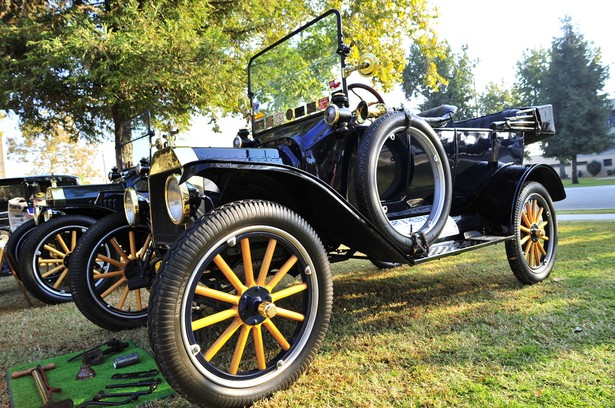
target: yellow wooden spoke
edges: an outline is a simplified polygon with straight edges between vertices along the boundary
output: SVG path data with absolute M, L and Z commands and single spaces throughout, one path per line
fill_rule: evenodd
M 531 238 L 531 236 L 529 235 L 527 235 L 523 237 L 519 242 L 520 245 L 523 245 L 527 240 Z
M 63 259 L 58 258 L 46 259 L 40 259 L 39 257 L 38 264 L 56 264 L 63 263 Z
M 68 268 L 64 268 L 64 270 L 56 280 L 53 285 L 53 286 L 55 289 L 59 288 L 63 281 L 66 277 L 69 272 L 69 270 Z
M 304 321 L 306 317 L 302 314 L 286 309 L 278 307 L 277 308 L 277 312 L 276 317 L 281 317 L 296 321 Z
M 541 263 L 540 250 L 539 252 L 538 246 L 538 242 L 536 242 L 533 247 L 533 249 L 535 260 L 535 266 L 539 266 Z
M 65 242 L 61 235 L 62 234 L 56 234 L 56 240 L 65 253 L 69 253 L 71 252 Z
M 144 243 L 137 253 L 137 257 L 141 258 L 144 257 L 145 254 L 150 244 L 151 240 L 151 233 L 147 235 L 147 236 Z
M 95 280 L 112 278 L 124 276 L 124 269 L 121 269 L 123 270 L 109 272 L 101 273 L 96 273 L 92 276 Z
M 538 228 L 543 229 L 544 229 L 545 226 L 548 225 L 548 221 L 545 221 L 541 222 L 539 225 L 538 223 Z
M 245 278 L 246 282 L 246 286 L 250 287 L 255 285 L 253 269 L 250 247 L 249 238 L 245 238 L 241 240 L 241 246 Z
M 533 241 L 531 240 L 529 240 L 526 244 L 525 248 L 524 249 L 524 257 L 527 258 L 528 256 L 529 251 L 531 247 Z
M 538 249 L 543 256 L 546 256 L 547 254 L 543 246 L 540 242 L 536 242 L 536 245 Z
M 124 277 L 121 278 L 121 279 L 116 282 L 104 292 L 101 294 L 101 298 L 105 298 L 106 297 L 117 289 L 128 280 Z
M 77 242 L 77 231 L 75 230 L 73 230 L 71 234 L 71 251 L 74 250 L 75 247 Z
M 120 268 L 121 268 L 125 265 L 122 262 L 106 256 L 101 254 L 98 254 L 96 260 L 98 262 L 105 262 Z
M 118 302 L 116 308 L 119 309 L 123 309 L 124 306 L 127 298 L 130 292 L 130 291 L 127 285 L 126 284 Z
M 41 274 L 42 279 L 43 278 L 46 278 L 55 273 L 58 272 L 64 268 L 66 267 L 63 264 L 56 267 Z
M 232 323 L 229 326 L 212 345 L 204 354 L 205 360 L 210 361 L 217 353 L 226 343 L 236 331 L 243 323 L 240 317 L 236 317 Z
M 195 290 L 195 294 L 203 296 L 235 305 L 238 305 L 240 300 L 240 296 L 235 295 L 224 292 L 210 288 L 199 282 Z
M 532 224 L 529 219 L 526 213 L 524 212 L 521 213 L 522 219 L 522 225 L 523 223 L 525 227 L 529 228 L 533 225 Z
M 291 256 L 285 263 L 278 271 L 269 281 L 265 286 L 270 292 L 296 263 L 298 259 L 295 255 L 291 255 Z
M 266 369 L 266 359 L 264 349 L 264 345 L 262 335 L 261 325 L 257 325 L 252 328 L 252 332 L 254 340 L 255 351 L 258 368 L 262 370 Z
M 234 288 L 236 289 L 239 294 L 243 293 L 247 288 L 244 286 L 235 273 L 228 265 L 219 253 L 213 260 L 214 262 L 229 281 Z
M 234 317 L 238 317 L 238 310 L 236 307 L 232 307 L 232 308 L 219 312 L 213 314 L 199 319 L 192 322 L 191 327 L 192 331 L 196 331 L 201 329 Z
M 531 203 L 528 201 L 525 206 L 526 210 L 525 213 L 529 222 L 528 226 L 532 226 L 530 225 L 533 224 L 534 221 L 532 212 L 531 207 Z
M 531 229 L 522 225 L 518 228 L 520 228 L 520 230 L 524 232 L 529 234 L 531 233 Z
M 46 244 L 42 247 L 46 250 L 52 254 L 53 254 L 60 257 L 61 258 L 63 258 L 66 254 L 61 252 L 54 248 Z
M 126 260 L 126 262 L 129 258 L 119 244 L 115 238 L 112 238 L 111 241 L 110 240 L 112 246 L 113 246 L 120 256 L 120 258 L 122 258 Z
M 272 298 L 272 301 L 275 302 L 279 300 L 290 296 L 308 289 L 307 288 L 307 283 L 304 283 L 300 284 L 294 285 L 279 291 L 271 294 Z
M 135 295 L 135 298 L 137 306 L 137 310 L 143 310 L 143 305 L 141 293 L 141 289 L 137 289 L 133 291 Z
M 271 320 L 268 319 L 263 322 L 263 324 L 267 329 L 273 337 L 284 350 L 288 350 L 290 349 L 290 345 L 288 342 L 274 324 Z
M 130 230 L 129 233 L 129 241 L 130 253 L 131 259 L 136 259 L 136 250 L 135 235 L 134 230 Z
M 534 223 L 538 221 L 537 215 L 538 213 L 538 201 L 536 200 L 532 200 L 532 215 L 533 221 Z
M 544 207 L 540 207 L 538 211 L 538 213 L 535 220 L 538 223 L 541 219 L 542 221 L 542 216 L 544 209 Z
M 240 363 L 242 358 L 250 331 L 250 327 L 244 324 L 241 329 L 236 345 L 232 360 L 230 365 L 229 372 L 231 374 L 235 374 L 238 372 Z
M 270 239 L 264 255 L 259 273 L 256 284 L 261 286 L 265 285 L 266 278 L 269 271 L 269 269 L 277 243 L 276 239 Z

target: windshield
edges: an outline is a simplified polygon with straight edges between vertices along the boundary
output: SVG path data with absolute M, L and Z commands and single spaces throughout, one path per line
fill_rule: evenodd
M 249 64 L 249 94 L 251 98 L 253 131 L 256 133 L 322 112 L 329 106 L 331 93 L 345 90 L 345 81 L 342 74 L 342 58 L 338 51 L 341 49 L 340 17 L 336 10 L 331 10 L 252 58 Z

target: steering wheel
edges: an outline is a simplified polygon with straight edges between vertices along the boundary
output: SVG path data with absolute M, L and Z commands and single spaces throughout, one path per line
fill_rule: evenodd
M 385 103 L 384 100 L 380 94 L 380 93 L 370 86 L 362 83 L 352 83 L 347 86 L 349 92 L 351 92 L 356 95 L 359 99 L 363 100 L 363 99 L 358 93 L 354 91 L 355 88 L 362 89 L 367 91 L 376 98 L 376 100 L 380 103 Z

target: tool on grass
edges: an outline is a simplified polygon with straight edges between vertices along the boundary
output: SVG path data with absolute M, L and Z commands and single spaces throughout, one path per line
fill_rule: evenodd
M 136 382 L 126 383 L 111 384 L 104 387 L 110 389 L 115 388 L 119 388 L 142 387 L 147 386 L 151 387 L 155 387 L 161 383 L 163 381 L 159 378 L 155 378 L 157 379 L 145 380 Z
M 160 373 L 157 369 L 151 369 L 153 370 L 145 371 L 133 372 L 125 373 L 121 373 L 113 374 L 110 379 L 128 379 L 147 378 L 154 377 Z
M 138 354 L 136 353 L 129 353 L 129 354 L 117 357 L 114 360 L 113 365 L 115 369 L 121 368 L 139 363 L 140 359 Z
M 142 391 L 130 392 L 108 393 L 103 390 L 99 391 L 90 401 L 86 401 L 78 406 L 80 408 L 92 405 L 99 406 L 112 406 L 123 405 L 138 399 L 142 395 L 147 395 L 152 393 L 156 390 L 157 386 L 155 383 L 148 388 L 150 389 Z M 104 399 L 114 398 L 118 398 L 121 397 L 128 397 L 127 399 L 118 401 L 100 401 Z
M 36 367 L 20 371 L 16 371 L 11 374 L 11 378 L 14 379 L 30 375 L 34 378 L 34 382 L 44 404 L 42 407 L 47 408 L 73 408 L 73 400 L 53 401 L 51 393 L 62 392 L 62 388 L 50 387 L 45 371 L 52 370 L 57 366 L 53 363 L 51 363 L 44 366 L 37 365 Z
M 78 354 L 70 358 L 68 361 L 69 362 L 73 361 L 82 356 L 87 354 L 87 359 L 98 361 L 98 365 L 102 360 L 104 355 L 112 353 L 116 353 L 121 351 L 128 346 L 128 342 L 122 342 L 114 338 L 113 338 L 108 341 L 99 345 L 89 348 Z M 104 349 L 104 350 L 100 348 L 107 346 L 108 348 Z

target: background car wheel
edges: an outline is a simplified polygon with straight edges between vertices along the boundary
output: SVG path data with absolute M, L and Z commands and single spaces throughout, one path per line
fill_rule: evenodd
M 513 225 L 515 238 L 505 243 L 506 251 L 510 267 L 517 278 L 525 284 L 534 284 L 547 278 L 551 272 L 555 263 L 557 243 L 557 228 L 555 212 L 552 201 L 547 191 L 541 184 L 534 182 L 528 182 L 522 189 L 515 204 Z
M 165 377 L 177 392 L 194 403 L 216 406 L 244 406 L 290 386 L 307 369 L 322 341 L 330 319 L 332 303 L 332 284 L 327 256 L 323 246 L 313 229 L 295 213 L 277 204 L 263 201 L 242 201 L 232 203 L 215 210 L 182 235 L 167 254 L 153 286 L 148 319 L 148 334 L 158 365 Z
M 25 286 L 32 295 L 43 302 L 53 304 L 68 302 L 72 300 L 68 277 L 69 272 L 68 263 L 72 252 L 81 236 L 97 219 L 81 215 L 62 215 L 45 222 L 34 229 L 25 238 L 19 253 L 19 274 Z
M 23 279 L 19 275 L 19 253 L 26 236 L 36 227 L 35 220 L 30 220 L 22 224 L 11 233 L 5 248 L 5 258 L 10 264 L 19 277 L 21 279 Z
M 98 326 L 113 331 L 131 329 L 144 325 L 147 319 L 149 292 L 151 278 L 158 260 L 150 250 L 151 234 L 149 228 L 144 225 L 131 226 L 127 224 L 126 217 L 122 212 L 102 218 L 88 229 L 81 238 L 71 256 L 69 267 L 71 271 L 69 279 L 74 302 L 85 317 Z
M 413 236 L 422 235 L 428 243 L 433 242 L 444 228 L 451 204 L 452 196 L 452 186 L 450 166 L 442 144 L 433 130 L 419 118 L 410 127 L 405 112 L 394 112 L 381 117 L 370 126 L 360 141 L 358 149 L 358 166 L 355 175 L 355 185 L 358 209 L 390 239 L 402 247 L 411 249 L 414 244 Z

